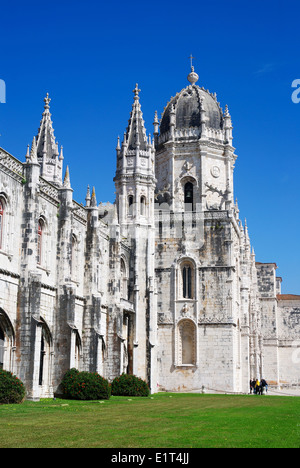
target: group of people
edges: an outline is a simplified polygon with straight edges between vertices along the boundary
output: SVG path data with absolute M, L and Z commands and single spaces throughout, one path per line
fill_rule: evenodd
M 250 394 L 260 394 L 258 395 L 266 394 L 268 390 L 268 385 L 265 379 L 261 379 L 261 381 L 258 380 L 260 379 L 255 379 L 250 381 Z

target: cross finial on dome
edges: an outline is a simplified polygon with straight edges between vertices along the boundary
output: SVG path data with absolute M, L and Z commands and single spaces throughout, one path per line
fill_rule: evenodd
M 193 62 L 192 62 L 194 58 L 191 53 L 190 57 L 191 65 L 191 72 L 188 76 L 187 78 L 191 85 L 195 84 L 199 79 L 199 77 L 197 73 L 195 73 L 194 69 Z
M 192 56 L 192 53 L 189 58 L 190 58 L 191 64 L 191 69 L 193 69 L 193 62 L 191 61 L 195 58 Z

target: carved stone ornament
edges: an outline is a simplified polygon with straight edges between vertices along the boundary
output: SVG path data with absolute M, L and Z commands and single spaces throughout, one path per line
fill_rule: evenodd
M 219 167 L 217 166 L 213 166 L 211 170 L 211 173 L 214 178 L 219 178 L 220 176 L 220 172 L 221 172 Z

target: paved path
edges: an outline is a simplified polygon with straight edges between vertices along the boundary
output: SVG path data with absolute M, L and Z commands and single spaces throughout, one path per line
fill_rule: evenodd
M 284 388 L 282 389 L 269 389 L 268 393 L 269 395 L 278 396 L 300 396 L 300 388 L 291 389 L 289 388 Z
M 269 386 L 268 392 L 266 396 L 300 396 L 300 387 L 296 388 L 281 388 L 283 389 L 271 388 Z M 236 394 L 230 392 L 220 391 L 213 389 L 205 388 L 204 391 L 205 394 Z M 197 389 L 199 390 L 186 391 L 181 393 L 203 393 L 202 389 Z M 238 394 L 240 393 L 235 393 Z

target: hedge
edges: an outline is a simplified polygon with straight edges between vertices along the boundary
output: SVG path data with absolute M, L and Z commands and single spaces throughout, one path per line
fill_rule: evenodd
M 112 383 L 111 389 L 112 395 L 119 396 L 149 396 L 150 392 L 149 388 L 146 382 L 140 378 L 134 375 L 124 374 L 120 376 L 115 378 Z

